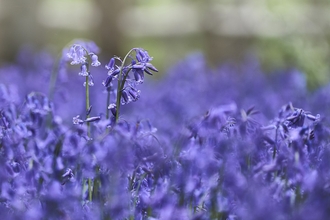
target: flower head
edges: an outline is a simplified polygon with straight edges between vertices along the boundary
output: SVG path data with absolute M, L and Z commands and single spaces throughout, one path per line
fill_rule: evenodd
M 138 62 L 143 63 L 147 63 L 153 59 L 154 58 L 150 57 L 147 51 L 141 48 L 137 48 L 136 51 L 136 58 Z
M 81 64 L 80 69 L 79 75 L 87 78 L 83 85 L 93 86 L 94 85 L 94 81 L 92 76 L 89 70 L 89 65 L 94 66 L 96 67 L 101 65 L 101 64 L 98 59 L 98 56 L 94 53 L 99 51 L 98 47 L 96 46 L 94 42 L 88 42 L 78 40 L 76 43 L 71 46 L 68 53 L 66 53 L 67 58 L 71 59 L 71 65 Z
M 152 57 L 150 57 L 147 51 L 141 48 L 138 48 L 134 51 L 136 51 L 136 62 L 134 59 L 132 62 L 132 72 L 133 70 L 135 80 L 139 83 L 143 83 L 144 77 L 144 72 L 150 75 L 153 75 L 151 71 L 158 72 L 157 68 L 153 66 L 150 62 L 152 59 Z
M 115 65 L 115 58 L 111 58 L 108 64 L 104 66 L 106 67 L 105 68 L 109 70 L 108 73 L 108 75 L 113 77 L 114 76 L 118 75 L 120 71 L 120 68 L 119 67 Z
M 73 44 L 75 45 L 72 45 L 68 53 L 67 52 L 67 57 L 71 59 L 72 59 L 71 64 L 71 65 L 82 64 L 86 62 L 86 56 L 85 58 L 86 52 L 82 46 L 78 44 Z
M 141 91 L 137 89 L 136 88 L 134 84 L 129 84 L 122 92 L 121 104 L 123 105 L 128 104 L 128 103 L 137 101 L 140 97 L 140 95 Z

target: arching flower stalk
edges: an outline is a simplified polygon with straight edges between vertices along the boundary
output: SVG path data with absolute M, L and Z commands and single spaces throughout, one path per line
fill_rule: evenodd
M 108 77 L 104 80 L 103 85 L 107 88 L 112 87 L 112 82 L 115 78 L 117 81 L 117 88 L 115 92 L 116 96 L 116 103 L 109 103 L 110 95 L 108 95 L 107 106 L 107 116 L 110 109 L 117 123 L 120 113 L 120 106 L 133 102 L 138 100 L 140 96 L 140 90 L 137 89 L 137 85 L 144 82 L 144 73 L 151 75 L 153 75 L 152 72 L 158 72 L 158 70 L 149 62 L 153 59 L 149 55 L 147 51 L 141 48 L 132 48 L 126 55 L 122 61 L 119 57 L 112 57 L 109 62 L 105 67 L 108 71 Z M 131 62 L 126 65 L 127 58 L 131 58 Z M 135 57 L 132 56 L 133 51 L 135 53 Z M 116 66 L 116 60 L 120 64 Z M 133 73 L 131 77 L 129 73 Z
M 85 81 L 83 85 L 85 86 L 86 90 L 86 118 L 84 121 L 79 119 L 79 115 L 73 118 L 73 124 L 83 124 L 85 121 L 87 125 L 87 132 L 88 140 L 91 140 L 90 122 L 96 121 L 100 119 L 99 117 L 89 117 L 92 107 L 90 104 L 89 89 L 90 86 L 94 86 L 93 78 L 89 69 L 91 65 L 96 67 L 102 64 L 98 61 L 98 57 L 93 51 L 97 50 L 96 44 L 92 43 L 80 42 L 74 44 L 70 47 L 69 52 L 66 54 L 69 59 L 71 59 L 71 65 L 80 65 L 80 69 L 79 76 L 85 77 Z M 93 193 L 93 189 L 96 186 L 93 187 L 92 179 L 88 177 L 88 200 L 92 202 Z

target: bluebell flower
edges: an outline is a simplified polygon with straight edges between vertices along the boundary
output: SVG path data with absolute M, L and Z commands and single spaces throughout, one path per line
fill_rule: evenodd
M 87 42 L 81 42 L 77 41 L 80 43 L 73 44 L 70 48 L 68 53 L 66 54 L 69 59 L 73 59 L 72 60 L 70 65 L 81 64 L 79 75 L 84 77 L 88 77 L 88 83 L 89 87 L 94 85 L 94 81 L 89 71 L 89 65 L 94 66 L 96 67 L 101 65 L 101 64 L 98 59 L 98 56 L 92 51 L 98 51 L 98 48 L 94 48 L 96 47 L 95 43 Z M 84 86 L 86 86 L 86 82 L 84 82 Z M 88 58 L 88 55 L 90 59 L 86 59 Z
M 137 83 L 143 83 L 144 79 L 144 73 L 142 69 L 133 69 L 134 77 Z
M 88 68 L 88 63 L 86 62 L 82 64 L 80 68 L 81 68 L 81 71 L 79 73 L 80 76 L 88 76 L 89 75 Z
M 130 84 L 128 91 L 129 94 L 132 100 L 133 101 L 137 101 L 139 99 L 140 95 L 140 90 L 138 90 L 132 86 Z
M 136 58 L 138 62 L 143 63 L 147 63 L 153 59 L 154 58 L 150 57 L 147 51 L 141 48 L 136 48 Z
M 62 175 L 62 185 L 63 185 L 67 182 L 74 177 L 74 175 L 73 171 L 69 168 L 65 170 L 67 171 Z
M 101 64 L 98 59 L 98 56 L 96 54 L 92 53 L 90 54 L 92 62 L 91 65 L 97 67 L 95 66 L 100 66 Z
M 108 64 L 106 65 L 105 66 L 106 69 L 108 69 L 108 76 L 102 83 L 105 87 L 109 87 L 114 77 L 118 75 L 120 71 L 120 68 L 116 66 L 115 65 L 115 58 L 111 58 Z
M 113 76 L 109 76 L 106 78 L 107 79 L 102 82 L 103 86 L 108 87 L 112 86 L 111 85 L 112 79 L 113 81 Z
M 84 123 L 84 121 L 80 119 L 80 115 L 76 115 L 78 116 L 73 117 L 73 124 L 77 124 L 75 125 L 79 124 L 80 124 L 80 125 Z
M 140 97 L 140 95 L 141 91 L 135 88 L 134 84 L 129 84 L 127 87 L 126 86 L 122 92 L 121 104 L 123 105 L 127 104 L 131 102 L 137 101 Z
M 73 46 L 70 47 L 69 52 L 66 53 L 67 57 L 71 59 L 75 60 L 77 56 L 76 48 L 74 44 Z
M 85 120 L 85 122 L 95 122 L 100 120 L 102 118 L 99 116 L 93 116 L 95 117 L 90 117 Z
M 88 74 L 88 80 L 89 78 L 88 83 L 89 86 L 94 86 L 94 80 L 91 74 Z M 86 86 L 86 82 L 85 83 L 84 81 L 83 86 Z
M 111 112 L 113 115 L 114 116 L 116 116 L 116 104 L 113 103 L 109 105 L 108 108 Z
M 142 68 L 133 68 L 133 66 L 137 65 L 136 64 L 136 61 L 134 60 L 132 60 L 131 64 L 132 66 L 132 71 L 136 82 L 139 83 L 143 83 L 144 79 L 144 73 Z
M 138 83 L 143 83 L 144 79 L 144 72 L 150 75 L 153 75 L 151 71 L 158 72 L 157 68 L 156 68 L 149 62 L 153 59 L 149 55 L 144 49 L 140 48 L 139 48 L 135 50 L 136 52 L 136 61 L 134 60 L 132 60 L 131 65 L 135 80 Z
M 118 75 L 120 71 L 120 66 L 119 68 L 116 64 L 115 66 L 115 62 L 116 58 L 113 57 L 113 59 L 112 57 L 107 65 L 105 65 L 105 67 L 108 71 L 108 75 L 110 76 L 114 76 Z M 118 57 L 117 59 L 119 59 Z
M 123 90 L 122 92 L 122 96 L 121 103 L 122 105 L 127 104 L 131 101 L 130 100 L 126 90 Z
M 111 71 L 113 71 L 115 66 L 115 58 L 111 58 L 108 64 L 104 66 L 106 67 L 105 68 Z

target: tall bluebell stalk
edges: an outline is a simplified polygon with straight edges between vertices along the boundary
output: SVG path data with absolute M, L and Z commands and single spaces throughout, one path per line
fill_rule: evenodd
M 85 47 L 80 44 L 75 44 L 71 46 L 69 53 L 67 53 L 67 56 L 73 60 L 71 63 L 72 65 L 77 64 L 81 64 L 80 69 L 79 75 L 85 77 L 85 81 L 83 85 L 85 86 L 85 92 L 86 114 L 86 118 L 85 122 L 87 123 L 87 129 L 88 129 L 87 133 L 89 138 L 90 138 L 90 123 L 89 116 L 91 109 L 89 93 L 89 87 L 94 85 L 93 77 L 90 73 L 89 69 L 90 65 L 93 66 L 99 66 L 100 62 L 98 61 L 98 57 L 95 53 L 91 52 Z M 80 121 L 74 120 L 75 125 L 76 124 L 80 124 L 82 122 Z M 77 119 L 80 117 L 76 117 L 73 119 Z
M 94 53 L 90 51 L 90 48 L 88 48 L 88 44 L 82 44 L 73 44 L 70 49 L 67 55 L 72 61 L 70 65 L 81 64 L 80 69 L 79 75 L 85 77 L 85 81 L 84 83 L 85 89 L 86 117 L 85 121 L 80 119 L 79 120 L 79 115 L 73 118 L 73 124 L 82 124 L 86 121 L 87 127 L 87 135 L 90 141 L 91 137 L 91 133 L 90 122 L 95 120 L 89 117 L 91 109 L 89 91 L 89 86 L 93 86 L 94 84 L 92 76 L 89 70 L 90 65 L 93 66 L 98 66 L 101 64 L 98 60 L 98 56 Z M 92 201 L 93 190 L 92 187 L 92 179 L 88 178 L 88 201 Z M 99 120 L 99 117 L 95 117 L 96 120 Z
M 73 59 L 72 60 L 70 65 L 81 64 L 79 75 L 86 77 L 84 85 L 86 88 L 86 112 L 88 112 L 90 108 L 89 95 L 89 86 L 93 85 L 92 77 L 89 72 L 89 63 L 94 66 L 99 66 L 100 64 L 95 54 L 91 52 L 88 52 L 88 49 L 94 49 L 98 50 L 93 42 L 87 42 L 76 40 L 75 43 L 71 42 L 66 45 L 63 50 L 61 55 L 55 61 L 52 71 L 51 76 L 48 96 L 50 100 L 53 100 L 58 73 L 60 68 L 62 68 L 69 59 Z M 85 122 L 79 118 L 79 116 L 73 118 L 73 124 L 82 124 Z M 89 112 L 86 116 L 88 132 L 87 131 L 88 137 L 90 137 L 89 114 Z M 91 180 L 88 180 L 89 199 L 91 200 Z M 74 44 L 70 47 L 69 52 L 67 52 L 68 46 Z M 86 54 L 90 56 L 85 57 Z
M 117 124 L 120 114 L 120 106 L 138 100 L 140 96 L 140 90 L 136 89 L 137 85 L 143 83 L 144 79 L 144 73 L 151 75 L 153 75 L 151 71 L 158 72 L 158 70 L 149 62 L 153 59 L 149 55 L 147 51 L 141 48 L 133 48 L 126 54 L 123 60 L 118 57 L 113 57 L 105 67 L 108 69 L 108 76 L 103 83 L 104 86 L 108 88 L 112 85 L 111 83 L 113 79 L 117 79 L 116 102 L 114 103 L 107 102 L 107 112 L 111 110 Z M 134 79 L 131 79 L 129 75 L 132 71 Z M 131 62 L 126 65 L 127 59 L 130 58 Z M 114 64 L 117 61 L 121 64 L 118 66 Z M 135 51 L 135 59 L 131 54 Z M 108 99 L 109 101 L 110 97 L 108 94 Z
M 107 96 L 106 111 L 106 119 L 109 119 L 109 113 L 110 109 L 108 109 L 108 107 L 110 104 L 111 89 L 110 87 L 108 88 L 107 89 Z
M 128 74 L 131 69 L 131 67 L 127 67 L 125 75 L 123 77 L 123 69 L 127 58 L 134 49 L 131 49 L 126 55 L 124 58 L 120 67 L 120 70 L 118 78 L 117 93 L 116 103 L 117 109 L 115 117 L 117 123 L 119 117 L 120 107 L 120 102 L 122 95 L 122 90 L 125 84 L 125 82 L 127 78 Z

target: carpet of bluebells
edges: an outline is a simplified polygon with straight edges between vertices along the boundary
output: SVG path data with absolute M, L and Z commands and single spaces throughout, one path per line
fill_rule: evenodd
M 265 74 L 260 68 L 256 59 L 249 57 L 240 65 L 227 63 L 211 69 L 202 53 L 191 54 L 167 69 L 166 73 L 159 73 L 153 64 L 152 55 L 142 48 L 133 48 L 123 59 L 116 56 L 103 62 L 99 48 L 91 41 L 76 41 L 63 49 L 58 60 L 45 52 L 34 53 L 28 48 L 23 49 L 18 56 L 16 63 L 0 67 L 0 211 L 2 219 L 179 219 L 229 219 L 273 220 L 295 219 L 299 220 L 326 219 L 330 216 L 330 132 L 329 128 L 330 100 L 330 84 L 312 92 L 307 90 L 305 76 L 296 69 L 281 70 Z

